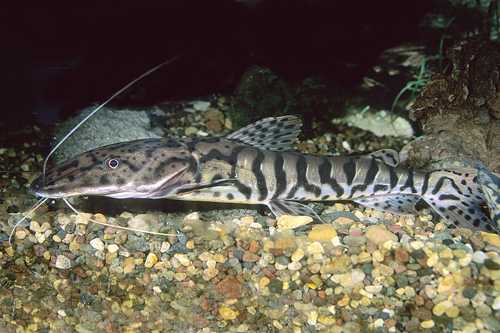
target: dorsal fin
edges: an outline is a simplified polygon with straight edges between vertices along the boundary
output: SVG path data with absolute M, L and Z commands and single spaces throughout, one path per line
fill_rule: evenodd
M 399 156 L 398 152 L 392 149 L 383 149 L 374 152 L 366 156 L 372 156 L 376 159 L 378 159 L 382 161 L 386 164 L 391 166 L 396 167 L 399 165 Z
M 232 141 L 249 145 L 261 149 L 280 151 L 289 149 L 291 144 L 295 142 L 300 132 L 300 128 L 302 124 L 299 119 L 294 116 L 284 116 L 280 117 L 274 117 L 266 118 L 246 126 L 231 134 L 226 138 Z

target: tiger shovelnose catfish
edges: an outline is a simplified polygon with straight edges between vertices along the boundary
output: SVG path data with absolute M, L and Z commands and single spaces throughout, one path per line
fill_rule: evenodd
M 422 197 L 444 218 L 450 222 L 473 230 L 496 231 L 496 227 L 480 208 L 486 204 L 484 195 L 477 185 L 477 169 L 453 168 L 423 172 L 398 167 L 398 152 L 387 149 L 363 156 L 347 157 L 316 155 L 287 151 L 300 132 L 301 122 L 294 116 L 262 119 L 223 138 L 172 138 L 139 140 L 114 144 L 95 149 L 72 158 L 53 168 L 32 183 L 30 189 L 39 196 L 55 198 L 82 195 L 98 195 L 116 198 L 167 198 L 183 200 L 254 204 L 266 204 L 277 217 L 284 215 L 304 215 L 312 217 L 315 222 L 322 222 L 319 217 L 311 208 L 296 201 L 322 201 L 351 200 L 369 207 L 401 215 L 416 215 L 415 205 Z

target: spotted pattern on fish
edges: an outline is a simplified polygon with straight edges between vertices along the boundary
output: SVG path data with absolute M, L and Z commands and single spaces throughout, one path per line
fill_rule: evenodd
M 486 204 L 484 193 L 478 188 L 477 170 L 461 168 L 442 169 L 425 172 L 398 167 L 398 153 L 393 150 L 387 149 L 363 156 L 345 157 L 304 154 L 288 150 L 297 137 L 302 123 L 293 116 L 275 118 L 267 118 L 243 128 L 224 138 L 180 138 L 139 140 L 106 146 L 84 153 L 57 166 L 47 172 L 45 180 L 41 176 L 31 184 L 31 189 L 40 196 L 53 197 L 63 197 L 75 195 L 101 195 L 119 198 L 169 198 L 182 200 L 266 204 L 275 215 L 307 215 L 320 222 L 320 218 L 311 208 L 295 201 L 322 201 L 351 200 L 372 208 L 402 215 L 416 214 L 414 206 L 422 197 L 444 218 L 452 223 L 476 230 L 495 231 L 495 226 L 481 210 L 481 206 Z

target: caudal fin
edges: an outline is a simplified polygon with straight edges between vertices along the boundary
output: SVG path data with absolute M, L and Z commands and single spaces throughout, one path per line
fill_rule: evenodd
M 484 194 L 488 207 L 490 214 L 491 219 L 496 228 L 498 229 L 500 220 L 500 178 L 486 169 L 482 166 L 478 164 L 476 168 L 478 171 L 478 185 Z
M 431 171 L 427 173 L 422 188 L 422 197 L 427 202 L 444 218 L 455 225 L 461 227 L 465 227 L 475 231 L 477 230 L 491 232 L 499 232 L 496 226 L 482 211 L 482 207 L 486 206 L 486 198 L 478 183 L 477 170 L 469 168 L 448 168 Z

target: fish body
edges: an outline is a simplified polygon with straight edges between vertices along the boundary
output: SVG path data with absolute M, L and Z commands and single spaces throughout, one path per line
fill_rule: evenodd
M 462 168 L 441 169 L 425 172 L 398 167 L 398 153 L 389 149 L 362 156 L 348 157 L 305 154 L 288 151 L 289 146 L 295 141 L 300 131 L 301 122 L 291 115 L 277 118 L 267 118 L 243 128 L 224 138 L 180 138 L 148 139 L 119 143 L 95 149 L 75 157 L 49 170 L 44 178 L 40 177 L 31 184 L 31 190 L 42 197 L 64 197 L 78 195 L 100 195 L 117 198 L 167 198 L 183 200 L 257 204 L 266 204 L 277 217 L 284 215 L 307 215 L 320 222 L 319 216 L 309 207 L 296 201 L 324 201 L 351 200 L 372 208 L 401 215 L 416 215 L 415 205 L 422 197 L 443 217 L 452 223 L 476 230 L 495 231 L 496 227 L 481 211 L 481 206 L 485 205 L 485 197 L 477 185 L 477 170 Z

